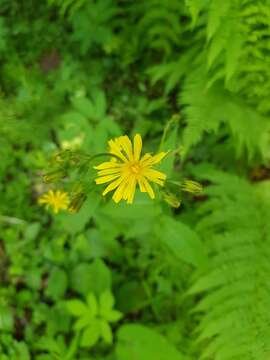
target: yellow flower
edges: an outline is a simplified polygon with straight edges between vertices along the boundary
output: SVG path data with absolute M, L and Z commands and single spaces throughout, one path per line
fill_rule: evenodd
M 115 190 L 112 198 L 117 204 L 121 199 L 126 200 L 130 205 L 133 201 L 136 188 L 138 183 L 141 192 L 147 192 L 151 199 L 156 198 L 152 187 L 149 182 L 155 183 L 163 187 L 166 178 L 165 174 L 152 168 L 156 164 L 160 162 L 167 154 L 166 152 L 161 152 L 158 154 L 153 156 L 148 153 L 141 157 L 142 145 L 142 141 L 141 137 L 138 133 L 134 138 L 133 145 L 128 136 L 122 136 L 108 142 L 109 146 L 109 153 L 116 156 L 109 161 L 94 167 L 98 172 L 99 177 L 95 180 L 96 184 L 110 183 L 104 190 L 102 195 L 104 196 L 109 192 Z
M 40 198 L 39 196 L 38 203 L 42 205 L 46 204 L 46 209 L 47 208 L 51 206 L 54 213 L 57 214 L 62 208 L 63 210 L 67 209 L 69 202 L 68 194 L 65 192 L 61 190 L 53 191 L 54 190 L 50 190 L 45 194 L 43 194 Z

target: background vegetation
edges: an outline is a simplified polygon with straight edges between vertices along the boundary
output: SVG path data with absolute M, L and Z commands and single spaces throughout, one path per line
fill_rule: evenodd
M 270 134 L 270 0 L 47 0 L 0 0 L 1 105 L 0 110 L 0 281 L 0 360 L 88 360 L 178 360 L 201 359 L 224 360 L 262 360 L 270 358 L 270 262 L 270 184 L 269 180 Z M 73 215 L 63 212 L 56 216 L 37 205 L 37 199 L 47 188 L 41 176 L 50 165 L 49 159 L 59 149 L 80 149 L 91 154 L 104 150 L 108 139 L 123 134 L 142 133 L 147 150 L 157 150 L 165 126 L 172 119 L 164 148 L 181 148 L 181 155 L 174 163 L 166 164 L 166 172 L 178 179 L 189 177 L 203 182 L 205 191 L 202 196 L 185 195 L 180 209 L 174 210 L 162 201 L 152 201 L 138 194 L 136 202 L 131 206 L 115 203 L 101 197 L 99 188 L 91 185 L 87 199 L 79 213 Z

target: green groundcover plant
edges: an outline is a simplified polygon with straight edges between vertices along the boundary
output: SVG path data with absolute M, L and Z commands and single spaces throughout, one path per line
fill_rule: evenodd
M 270 356 L 270 179 L 270 0 L 0 0 L 0 330 L 0 360 L 268 360 Z

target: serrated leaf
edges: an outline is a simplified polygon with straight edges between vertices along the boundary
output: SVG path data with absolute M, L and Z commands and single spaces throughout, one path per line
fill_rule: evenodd
M 231 0 L 223 1 L 225 0 L 213 0 L 215 1 L 211 1 L 211 6 L 209 11 L 209 15 L 207 27 L 207 37 L 209 41 L 214 35 L 218 29 L 221 25 L 222 20 L 227 14 L 230 8 L 231 4 Z

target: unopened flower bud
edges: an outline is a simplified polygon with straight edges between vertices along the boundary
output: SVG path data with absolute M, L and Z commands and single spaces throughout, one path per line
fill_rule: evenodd
M 177 198 L 174 194 L 171 193 L 166 191 L 167 192 L 163 192 L 163 198 L 171 207 L 175 208 L 179 208 L 181 204 L 181 200 Z
M 186 192 L 197 194 L 201 194 L 203 189 L 202 185 L 198 182 L 190 180 L 184 180 L 182 184 L 181 185 L 182 190 Z
M 68 208 L 69 212 L 73 213 L 77 213 L 81 208 L 87 198 L 87 195 L 83 192 L 77 192 L 72 196 L 70 204 Z
M 58 181 L 62 179 L 67 175 L 66 171 L 62 169 L 58 169 L 58 170 L 53 171 L 44 175 L 43 177 L 43 181 L 48 184 L 49 183 L 53 183 Z

